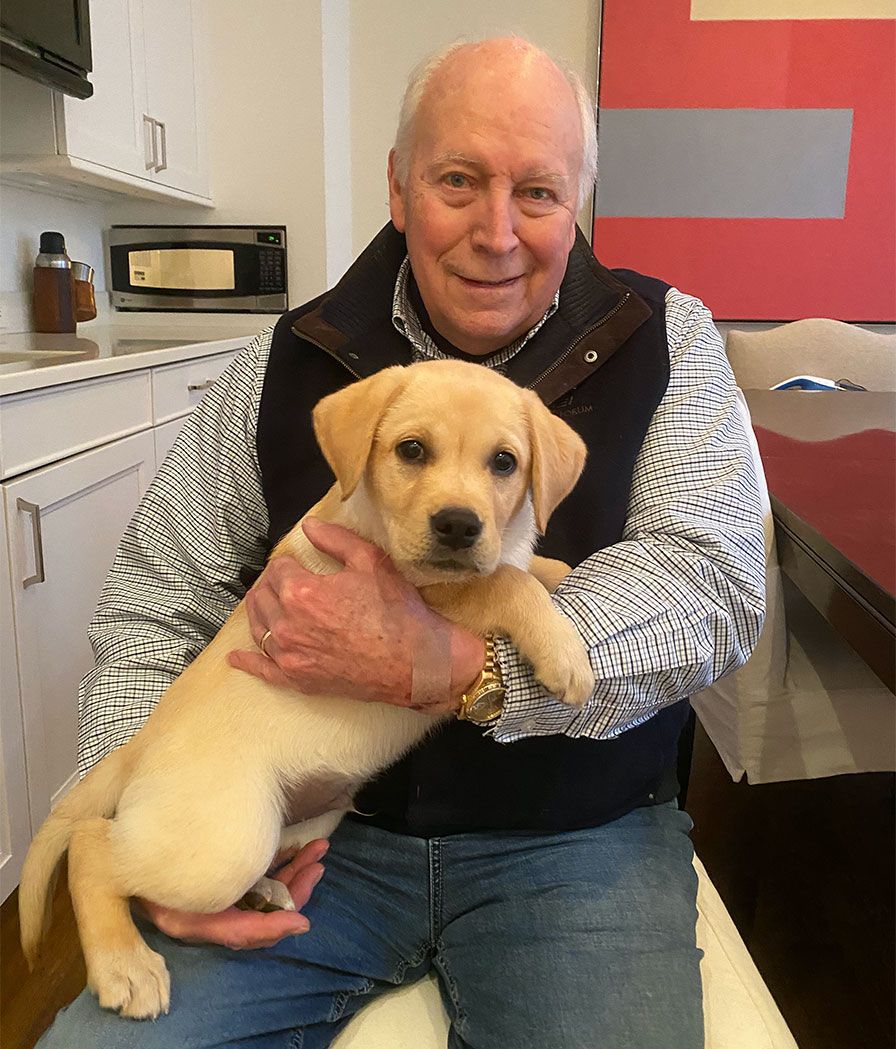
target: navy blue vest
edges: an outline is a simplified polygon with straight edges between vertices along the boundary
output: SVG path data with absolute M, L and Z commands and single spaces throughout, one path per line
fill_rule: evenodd
M 468 722 L 452 721 L 364 788 L 356 798 L 357 809 L 371 816 L 351 816 L 387 829 L 425 837 L 482 829 L 559 830 L 593 826 L 617 818 L 636 807 L 662 803 L 676 796 L 677 739 L 688 714 L 683 700 L 612 740 L 598 741 L 551 735 L 501 745 Z M 621 539 L 634 463 L 653 415 L 665 391 L 670 373 L 663 301 L 668 285 L 629 271 L 609 271 L 600 266 L 580 233 L 561 288 L 559 310 L 506 369 L 510 379 L 532 388 L 582 436 L 590 450 L 585 471 L 575 490 L 555 512 L 536 552 L 574 564 Z M 331 486 L 333 478 L 312 437 L 310 413 L 318 398 L 390 364 L 411 362 L 410 347 L 391 322 L 392 289 L 405 250 L 404 238 L 388 225 L 331 292 L 282 317 L 276 328 L 260 406 L 258 450 L 271 524 L 268 541 L 273 544 Z

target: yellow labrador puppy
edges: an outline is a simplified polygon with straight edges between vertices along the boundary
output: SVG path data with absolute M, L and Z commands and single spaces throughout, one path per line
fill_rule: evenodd
M 335 697 L 310 697 L 266 683 L 229 666 L 228 652 L 254 646 L 242 603 L 202 654 L 172 683 L 143 727 L 127 744 L 107 756 L 63 799 L 39 830 L 27 855 L 19 893 L 24 953 L 34 961 L 44 929 L 55 867 L 69 849 L 70 886 L 91 988 L 102 1005 L 134 1018 L 151 1018 L 169 1009 L 169 978 L 163 959 L 146 945 L 132 921 L 128 900 L 135 895 L 178 910 L 211 913 L 232 905 L 262 879 L 279 849 L 331 834 L 346 808 L 284 830 L 287 794 L 335 781 L 351 792 L 419 741 L 440 720 L 412 709 Z M 531 556 L 535 538 L 579 477 L 586 456 L 583 442 L 566 424 L 551 414 L 534 394 L 480 365 L 441 361 L 390 368 L 323 399 L 314 410 L 315 435 L 338 481 L 309 514 L 347 527 L 384 549 L 432 607 L 478 635 L 491 631 L 510 636 L 546 688 L 567 704 L 582 705 L 592 693 L 593 679 L 585 649 L 570 622 L 556 611 L 547 592 L 566 568 Z M 321 574 L 341 567 L 313 547 L 297 525 L 275 549 Z

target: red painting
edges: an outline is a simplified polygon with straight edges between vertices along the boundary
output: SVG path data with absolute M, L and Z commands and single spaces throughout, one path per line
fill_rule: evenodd
M 864 322 L 896 321 L 896 21 L 886 19 L 692 20 L 690 0 L 603 0 L 599 92 L 600 114 L 622 110 L 791 110 L 852 112 L 842 214 L 819 218 L 685 214 L 602 214 L 600 181 L 593 235 L 596 254 L 606 266 L 625 266 L 657 276 L 704 300 L 719 320 L 788 320 L 817 316 Z

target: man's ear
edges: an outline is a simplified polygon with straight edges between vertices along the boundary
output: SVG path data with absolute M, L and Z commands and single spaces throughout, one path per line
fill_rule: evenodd
M 582 472 L 587 454 L 586 445 L 576 432 L 548 409 L 534 392 L 528 391 L 530 395 L 529 406 L 529 422 L 532 451 L 532 476 L 531 485 L 536 526 L 539 533 L 544 534 L 551 515 L 562 500 L 572 491 Z
M 388 179 L 390 215 L 394 226 L 400 232 L 405 232 L 406 222 L 404 192 L 404 188 L 400 183 L 396 173 L 396 154 L 394 148 L 390 150 L 388 161 Z
M 395 366 L 383 370 L 323 398 L 313 409 L 313 424 L 316 437 L 323 454 L 339 482 L 343 500 L 347 499 L 357 487 L 368 459 L 379 423 L 386 410 L 405 385 L 405 367 Z

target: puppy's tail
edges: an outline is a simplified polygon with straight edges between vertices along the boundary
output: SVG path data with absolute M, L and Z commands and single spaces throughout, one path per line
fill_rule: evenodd
M 30 968 L 34 966 L 45 931 L 49 925 L 59 862 L 65 853 L 77 823 L 85 818 L 110 816 L 114 814 L 126 777 L 129 747 L 125 746 L 110 753 L 61 800 L 44 822 L 32 841 L 24 862 L 19 890 L 20 935 L 24 954 Z

